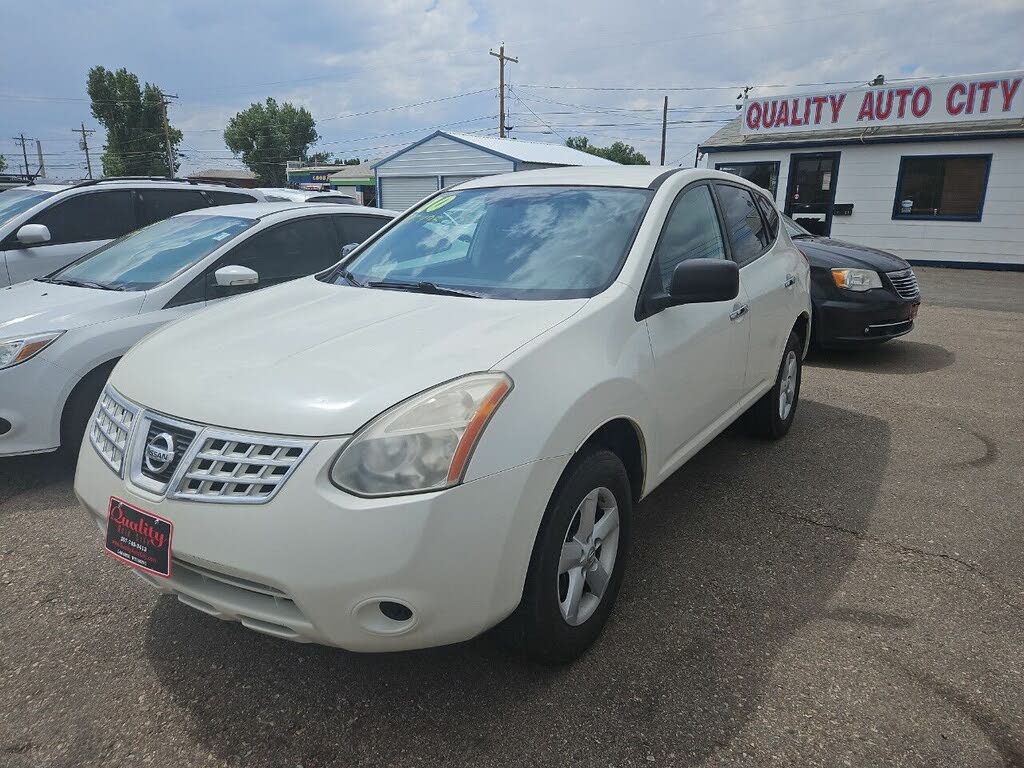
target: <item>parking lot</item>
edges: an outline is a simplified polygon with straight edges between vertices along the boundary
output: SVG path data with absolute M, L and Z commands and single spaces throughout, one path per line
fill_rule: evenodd
M 289 766 L 393 765 L 883 765 L 1024 766 L 1024 344 L 1024 274 L 920 269 L 924 305 L 912 335 L 870 351 L 823 354 L 807 362 L 798 420 L 785 441 L 757 443 L 734 430 L 723 435 L 639 506 L 630 568 L 609 627 L 586 657 L 568 668 L 546 670 L 508 656 L 485 638 L 464 645 L 409 654 L 365 656 L 278 641 L 205 616 L 153 591 L 102 551 L 95 528 L 75 505 L 70 472 L 50 457 L 0 461 L 0 766 L 194 765 Z

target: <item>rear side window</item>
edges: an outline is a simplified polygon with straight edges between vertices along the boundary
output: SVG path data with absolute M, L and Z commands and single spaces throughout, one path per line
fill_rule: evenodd
M 255 270 L 259 276 L 259 287 L 265 287 L 312 274 L 323 270 L 340 260 L 340 247 L 330 221 L 324 217 L 293 220 L 254 235 L 221 257 L 208 272 L 209 298 L 227 294 L 215 284 L 214 271 L 224 265 L 239 265 Z
M 378 216 L 334 215 L 332 218 L 337 229 L 340 242 L 344 245 L 363 242 L 389 222 L 390 219 Z
M 82 193 L 55 204 L 33 218 L 31 223 L 45 225 L 49 229 L 51 237 L 48 245 L 113 239 L 128 233 L 136 228 L 130 191 L 125 189 Z
M 222 191 L 218 190 L 214 191 L 207 191 L 206 194 L 214 206 L 225 205 L 250 203 L 258 201 L 255 197 L 246 193 Z M 269 196 L 266 196 L 268 200 L 273 199 Z
M 661 281 L 660 290 L 667 293 L 674 270 L 678 264 L 689 259 L 702 258 L 724 259 L 726 255 L 721 232 L 709 188 L 702 185 L 684 191 L 674 204 L 667 218 L 655 250 L 654 256 Z
M 163 220 L 179 213 L 207 207 L 207 202 L 202 193 L 197 190 L 140 189 L 136 191 L 138 206 L 138 218 L 140 227 Z
M 765 197 L 761 195 L 755 195 L 756 201 L 766 223 L 769 242 L 774 242 L 778 234 L 780 219 L 779 215 L 774 205 Z
M 767 248 L 771 242 L 766 227 L 750 192 L 742 188 L 730 185 L 716 184 L 716 191 L 722 208 L 723 222 L 731 246 L 733 259 L 741 267 L 758 258 Z

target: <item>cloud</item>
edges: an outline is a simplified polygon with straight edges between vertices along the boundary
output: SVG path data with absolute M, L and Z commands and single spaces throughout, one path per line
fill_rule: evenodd
M 737 86 L 727 90 L 670 91 L 669 161 L 691 162 L 694 145 L 730 116 L 741 85 L 783 84 L 786 89 L 757 88 L 754 93 L 780 93 L 798 83 L 842 80 L 865 81 L 876 75 L 954 74 L 1024 68 L 1024 56 L 1016 30 L 1024 28 L 1024 9 L 1018 0 L 926 0 L 922 2 L 826 2 L 797 5 L 783 0 L 744 0 L 728 4 L 700 1 L 554 3 L 549 0 L 504 3 L 467 0 L 308 0 L 300 4 L 275 2 L 151 2 L 141 6 L 124 0 L 72 4 L 46 0 L 29 4 L 5 4 L 5 28 L 46 30 L 45 51 L 35 35 L 9 35 L 0 57 L 0 151 L 13 160 L 16 147 L 7 137 L 21 133 L 42 139 L 49 163 L 70 175 L 85 163 L 70 129 L 82 121 L 94 128 L 85 94 L 85 76 L 90 65 L 122 66 L 180 96 L 170 112 L 174 123 L 185 131 L 186 169 L 234 164 L 220 137 L 227 118 L 250 103 L 269 96 L 307 106 L 320 121 L 321 147 L 343 155 L 382 156 L 442 125 L 469 131 L 495 129 L 497 62 L 487 51 L 504 40 L 519 63 L 508 65 L 510 122 L 521 139 L 559 141 L 562 136 L 586 134 L 597 144 L 622 139 L 654 158 L 659 154 L 661 87 Z M 651 87 L 650 91 L 567 90 L 528 87 L 533 85 Z M 496 89 L 401 110 L 375 111 L 398 105 L 425 102 L 481 89 Z

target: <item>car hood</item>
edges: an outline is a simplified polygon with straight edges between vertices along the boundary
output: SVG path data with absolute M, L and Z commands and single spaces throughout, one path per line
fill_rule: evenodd
M 58 330 L 69 330 L 136 314 L 140 312 L 145 294 L 137 292 L 124 292 L 50 284 L 36 281 L 28 281 L 0 289 L 0 339 Z
M 881 250 L 828 238 L 801 238 L 794 240 L 794 244 L 809 258 L 812 266 L 827 268 L 866 268 L 882 272 L 889 272 L 910 268 L 909 263 L 895 255 Z
M 575 313 L 586 300 L 539 302 L 463 298 L 332 285 L 308 278 L 228 301 L 161 329 L 133 348 L 116 367 L 110 382 L 123 395 L 147 407 L 190 421 L 248 431 L 313 437 L 350 434 L 378 413 L 418 392 L 464 374 L 488 370 L 509 353 Z

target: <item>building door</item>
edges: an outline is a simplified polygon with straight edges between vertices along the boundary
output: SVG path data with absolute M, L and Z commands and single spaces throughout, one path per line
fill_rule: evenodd
M 427 196 L 438 190 L 438 176 L 430 176 L 408 177 L 380 177 L 380 207 L 397 211 L 403 211 L 411 207 Z
M 840 157 L 840 152 L 828 152 L 824 153 L 795 153 L 791 155 L 785 209 L 786 213 L 813 234 L 826 236 L 830 233 Z

